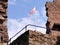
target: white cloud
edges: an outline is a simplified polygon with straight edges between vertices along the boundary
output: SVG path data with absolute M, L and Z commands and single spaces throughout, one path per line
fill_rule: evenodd
M 45 0 L 47 1 L 51 1 L 52 2 L 54 0 Z
M 41 16 L 45 22 L 46 21 L 47 21 L 46 17 L 47 19 L 46 13 L 46 9 L 47 8 L 43 7 L 41 9 L 42 16 Z
M 16 0 L 8 0 L 8 4 L 13 5 L 17 4 L 16 3 Z

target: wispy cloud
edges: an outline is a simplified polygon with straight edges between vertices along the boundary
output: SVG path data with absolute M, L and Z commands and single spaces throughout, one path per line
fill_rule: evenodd
M 41 9 L 41 15 L 42 13 L 41 17 L 42 17 L 44 21 L 47 21 L 46 10 L 45 6 L 44 8 L 43 6 Z
M 13 5 L 17 4 L 16 3 L 16 0 L 8 0 L 8 4 Z
M 52 2 L 54 0 L 45 0 L 48 1 Z

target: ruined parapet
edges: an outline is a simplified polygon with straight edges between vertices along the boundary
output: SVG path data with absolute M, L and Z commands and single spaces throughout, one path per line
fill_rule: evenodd
M 46 26 L 47 27 L 47 32 L 46 33 L 48 33 L 48 34 L 52 32 L 52 33 L 55 33 L 57 36 L 60 36 L 60 35 L 57 34 L 58 32 L 60 32 L 60 0 L 54 0 L 53 2 L 48 2 L 46 3 L 46 15 L 47 15 L 48 19 Z M 56 33 L 55 32 L 56 32 Z M 60 33 L 59 33 L 60 34 Z
M 46 33 L 51 35 L 51 39 L 53 39 L 53 37 L 56 39 L 56 42 L 55 41 L 56 45 L 60 45 L 60 38 L 59 37 L 60 37 L 60 0 L 53 0 L 53 2 L 48 2 L 46 3 L 46 14 L 48 18 L 47 23 L 46 23 L 46 28 L 47 28 L 47 30 Z M 54 36 L 52 37 L 52 36 Z
M 8 0 L 0 0 L 0 45 L 7 45 L 8 39 L 7 26 L 7 10 L 8 4 Z

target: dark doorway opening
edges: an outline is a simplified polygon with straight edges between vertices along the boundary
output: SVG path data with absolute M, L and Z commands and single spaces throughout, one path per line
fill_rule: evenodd
M 52 30 L 60 31 L 60 24 L 54 24 Z

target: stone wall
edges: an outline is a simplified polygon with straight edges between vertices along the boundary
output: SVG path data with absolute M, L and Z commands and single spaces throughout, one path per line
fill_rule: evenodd
M 47 20 L 47 24 L 46 23 L 47 31 L 46 32 L 48 35 L 49 33 L 53 33 L 55 35 L 56 34 L 56 36 L 60 36 L 59 34 L 60 34 L 60 0 L 53 0 L 53 2 L 48 2 L 46 3 L 46 14 L 48 18 L 48 20 Z M 54 32 L 54 33 L 53 32 Z M 58 33 L 59 33 L 59 34 Z
M 29 31 L 29 45 L 56 45 L 56 41 L 57 41 L 56 37 L 52 36 L 54 35 L 48 34 L 43 34 L 39 32 L 31 31 Z
M 8 18 L 7 13 L 8 9 L 7 11 L 8 4 L 8 0 L 0 0 L 0 45 L 7 45 L 8 40 L 8 36 L 7 27 L 7 16 Z
M 27 31 L 23 34 L 20 36 L 15 40 L 11 43 L 9 44 L 12 45 L 56 45 L 57 40 L 56 37 L 52 36 L 54 35 L 47 34 L 43 34 L 39 32 L 29 30 Z

